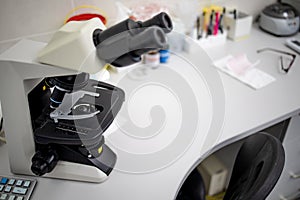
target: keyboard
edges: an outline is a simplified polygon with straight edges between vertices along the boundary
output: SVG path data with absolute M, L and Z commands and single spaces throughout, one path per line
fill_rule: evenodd
M 29 200 L 36 185 L 37 181 L 33 179 L 16 177 L 12 177 L 2 176 L 0 174 L 0 200 Z

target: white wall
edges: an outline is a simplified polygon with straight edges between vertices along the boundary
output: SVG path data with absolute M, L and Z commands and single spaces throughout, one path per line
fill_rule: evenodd
M 237 7 L 238 9 L 250 14 L 254 15 L 258 15 L 261 10 L 266 6 L 271 4 L 277 2 L 276 0 L 200 0 L 200 5 L 211 4 L 224 5 L 228 6 Z
M 111 15 L 115 15 L 114 0 L 90 0 L 86 1 L 82 0 L 33 0 L 0 0 L 0 53 L 14 44 L 22 38 L 26 38 L 44 42 L 47 42 L 56 30 L 63 25 L 64 20 L 69 12 L 76 7 L 80 5 L 94 5 L 104 11 L 111 19 Z M 81 9 L 75 12 L 77 14 L 80 12 L 93 11 L 93 9 Z
M 27 38 L 35 40 L 47 42 L 53 32 L 59 28 L 63 23 L 64 19 L 69 11 L 70 11 L 75 7 L 84 4 L 91 5 L 95 5 L 105 11 L 111 20 L 116 13 L 114 5 L 115 0 L 62 0 L 25 0 L 0 0 L 0 53 L 14 44 L 19 40 L 23 38 Z M 198 0 L 200 5 L 201 6 L 212 3 L 217 4 L 223 4 L 231 6 L 236 6 L 241 10 L 245 11 L 252 14 L 258 14 L 263 7 L 276 1 L 276 0 L 231 0 Z M 160 0 L 171 6 L 182 1 L 178 0 Z M 125 3 L 136 2 L 140 3 L 146 1 L 132 0 L 120 0 Z M 184 0 L 186 2 L 192 0 Z M 80 11 L 87 11 L 83 9 Z

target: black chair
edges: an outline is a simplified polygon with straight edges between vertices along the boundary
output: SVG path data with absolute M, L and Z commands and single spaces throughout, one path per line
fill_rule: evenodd
M 285 155 L 283 147 L 281 143 L 278 139 L 273 136 L 266 133 L 258 133 L 247 138 L 241 147 L 238 153 L 236 158 L 228 188 L 225 195 L 224 200 L 264 200 L 269 194 L 272 190 L 276 184 L 282 172 L 284 165 L 285 159 Z
M 180 190 L 176 199 L 177 200 L 205 200 L 205 194 L 206 194 L 205 190 L 205 186 L 201 176 L 197 169 L 194 169 L 188 177 Z
M 239 151 L 236 158 L 228 188 L 223 200 L 264 200 L 272 190 L 276 184 L 284 167 L 285 155 L 283 147 L 280 141 L 270 134 L 260 132 L 246 138 Z M 176 200 L 205 200 L 205 196 L 203 195 L 204 185 L 200 174 L 195 172 L 195 169 L 188 178 L 182 187 Z

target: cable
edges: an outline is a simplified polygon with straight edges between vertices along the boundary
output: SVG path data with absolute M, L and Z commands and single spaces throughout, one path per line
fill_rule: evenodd
M 0 123 L 0 142 L 6 143 L 5 134 L 4 136 L 4 131 L 2 130 L 3 128 L 3 118 L 2 116 Z
M 6 141 L 4 131 L 0 131 L 0 145 L 1 143 L 1 142 L 6 143 Z
M 1 117 L 0 128 L 0 133 L 3 127 L 3 117 Z
M 4 137 L 0 137 L 0 143 L 3 142 L 1 143 L 6 143 L 6 139 Z

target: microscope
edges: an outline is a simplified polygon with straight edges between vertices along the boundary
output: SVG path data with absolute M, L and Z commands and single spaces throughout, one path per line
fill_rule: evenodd
M 166 36 L 172 29 L 172 23 L 170 17 L 165 13 L 161 13 L 144 22 L 135 21 L 128 19 L 107 29 L 103 25 L 99 19 L 95 18 L 85 21 L 67 23 L 55 34 L 48 44 L 26 40 L 21 41 L 0 56 L 0 97 L 3 111 L 4 125 L 7 141 L 10 166 L 12 172 L 18 174 L 33 175 L 72 180 L 92 182 L 101 182 L 106 180 L 116 164 L 117 156 L 111 148 L 105 144 L 105 138 L 103 134 L 113 121 L 120 109 L 125 99 L 125 94 L 122 89 L 106 83 L 90 79 L 90 74 L 98 73 L 104 65 L 108 63 L 116 67 L 124 67 L 141 61 L 141 56 L 148 51 L 164 48 L 167 44 Z

